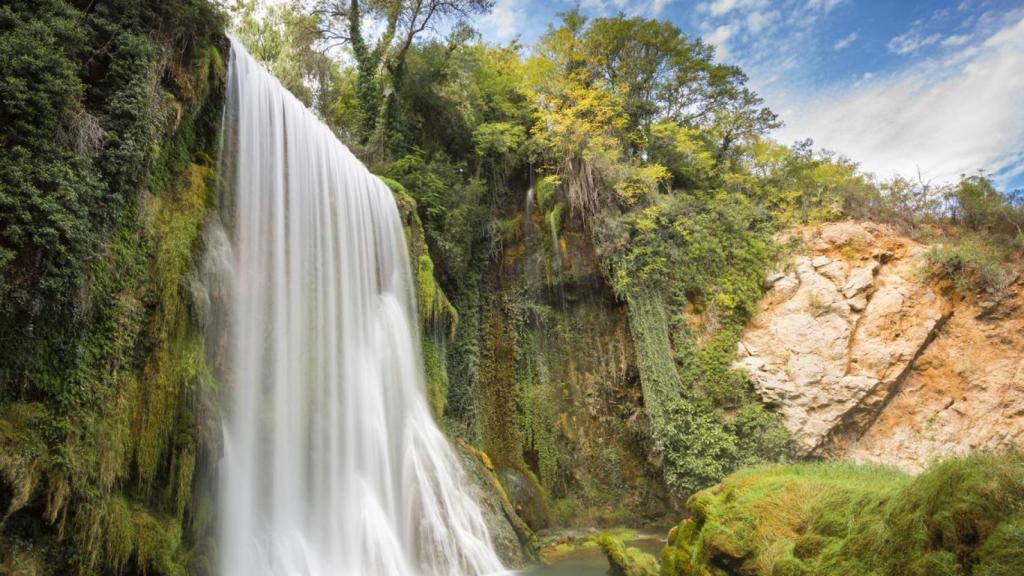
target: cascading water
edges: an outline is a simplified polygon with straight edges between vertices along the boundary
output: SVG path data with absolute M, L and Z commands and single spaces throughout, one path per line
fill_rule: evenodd
M 422 361 L 418 349 L 410 269 L 400 217 L 389 189 L 366 169 L 323 125 L 240 46 L 233 42 L 226 116 L 224 176 L 232 191 L 235 263 L 229 336 L 231 406 L 226 427 L 222 482 L 221 572 L 224 576 L 449 575 L 494 573 L 504 570 L 494 551 L 479 507 L 465 491 L 464 476 L 453 451 L 434 423 L 423 393 Z

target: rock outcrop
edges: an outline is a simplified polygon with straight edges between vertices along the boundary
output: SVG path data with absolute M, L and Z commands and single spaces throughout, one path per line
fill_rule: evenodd
M 539 558 L 537 541 L 533 532 L 518 515 L 488 456 L 460 439 L 457 444 L 457 452 L 470 482 L 469 488 L 480 507 L 491 536 L 492 543 L 502 562 L 509 568 L 521 568 L 537 562 Z
M 1018 312 L 1024 302 L 1020 282 L 1012 283 L 1002 295 L 959 299 L 924 281 L 920 266 L 927 246 L 898 235 L 888 227 L 867 223 L 841 222 L 794 232 L 803 245 L 783 270 L 767 275 L 767 293 L 740 342 L 736 366 L 746 370 L 762 398 L 782 414 L 800 455 L 831 456 L 894 464 L 907 469 L 920 469 L 931 459 L 977 449 L 1017 445 L 1024 440 L 1024 320 Z

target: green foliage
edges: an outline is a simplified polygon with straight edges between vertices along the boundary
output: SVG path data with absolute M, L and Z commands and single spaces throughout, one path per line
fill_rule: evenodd
M 340 97 L 341 79 L 338 69 L 331 57 L 319 49 L 322 38 L 319 19 L 315 15 L 304 13 L 296 3 L 265 3 L 260 0 L 236 0 L 231 7 L 236 22 L 234 34 L 257 60 L 265 64 L 273 75 L 306 106 L 313 108 L 323 117 L 329 118 L 338 113 L 332 105 Z
M 774 574 L 923 575 L 1009 574 L 1024 571 L 1024 556 L 1020 552 L 1024 503 L 1024 459 L 1020 455 L 981 453 L 935 464 L 917 478 L 886 468 L 840 464 L 807 464 L 757 468 L 732 475 L 719 486 L 694 495 L 688 505 L 695 516 L 672 531 L 663 553 L 662 576 L 721 574 L 723 569 L 746 574 L 769 576 Z
M 31 542 L 32 558 L 45 558 L 41 573 L 182 574 L 194 536 L 209 528 L 196 519 L 188 536 L 182 530 L 191 514 L 193 479 L 200 442 L 194 410 L 198 382 L 208 377 L 200 337 L 189 322 L 188 296 L 181 292 L 215 188 L 211 157 L 216 147 L 224 75 L 218 34 L 225 22 L 205 0 L 160 2 L 109 1 L 82 8 L 71 2 L 48 0 L 41 2 L 9 2 L 0 8 L 0 171 L 0 341 L 0 430 L 6 453 L 0 461 L 0 493 L 7 506 L 0 530 L 0 564 L 23 557 L 16 542 Z
M 736 437 L 728 430 L 723 421 L 723 415 L 709 403 L 679 398 L 664 405 L 664 422 L 660 427 L 655 423 L 656 440 L 661 451 L 666 457 L 665 474 L 668 484 L 677 492 L 683 494 L 690 493 L 718 481 L 737 466 L 737 454 Z
M 827 152 L 813 152 L 810 140 L 787 147 L 766 139 L 755 139 L 749 146 L 748 171 L 741 171 L 725 176 L 726 185 L 731 189 L 741 192 L 768 210 L 779 226 L 786 226 L 833 220 L 842 217 L 845 200 L 869 194 L 874 188 L 872 182 L 859 172 L 855 163 Z
M 355 84 L 360 122 L 355 128 L 358 141 L 363 145 L 373 140 L 374 153 L 380 155 L 391 147 L 386 140 L 393 130 L 396 113 L 402 102 L 400 96 L 404 83 L 408 56 L 418 35 L 428 29 L 433 29 L 446 20 L 451 21 L 487 11 L 494 3 L 490 0 L 426 0 L 412 4 L 374 0 L 349 0 L 345 1 L 319 1 L 314 3 L 314 14 L 319 18 L 321 37 L 334 40 L 341 39 L 347 44 L 356 63 L 357 78 Z M 383 31 L 371 38 L 364 31 L 366 26 L 381 26 Z M 466 34 L 463 26 L 455 25 L 453 35 L 456 40 Z
M 416 203 L 416 209 L 422 222 L 427 241 L 434 253 L 439 254 L 446 267 L 437 272 L 463 278 L 471 265 L 471 248 L 481 235 L 481 222 L 486 220 L 485 188 L 480 180 L 465 177 L 462 168 L 452 164 L 442 157 L 432 161 L 426 159 L 421 153 L 409 154 L 383 167 L 380 172 L 402 184 Z
M 723 192 L 707 197 L 700 195 L 659 195 L 647 199 L 647 206 L 626 216 L 630 239 L 625 248 L 611 258 L 613 285 L 629 302 L 630 322 L 646 407 L 651 416 L 655 442 L 665 459 L 665 478 L 676 493 L 687 494 L 711 484 L 738 467 L 756 462 L 775 461 L 786 456 L 789 439 L 778 418 L 767 412 L 754 397 L 746 378 L 730 369 L 742 329 L 761 296 L 763 274 L 774 254 L 769 219 L 743 196 Z M 724 410 L 738 411 L 730 418 Z M 671 316 L 668 309 L 679 310 Z
M 957 185 L 946 193 L 951 206 L 951 216 L 954 221 L 971 230 L 1006 237 L 1020 237 L 1024 231 L 1024 205 L 1013 205 L 1011 198 L 996 190 L 991 181 L 983 176 L 974 176 L 961 179 Z
M 999 293 L 1005 288 L 1008 277 L 1003 268 L 1006 257 L 1004 251 L 983 237 L 972 235 L 952 240 L 948 243 L 933 246 L 925 255 L 924 272 L 929 279 L 941 282 L 949 282 L 957 293 L 963 297 L 982 292 Z

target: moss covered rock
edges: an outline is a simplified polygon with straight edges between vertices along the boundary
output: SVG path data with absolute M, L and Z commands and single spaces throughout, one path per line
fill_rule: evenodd
M 596 537 L 596 542 L 609 561 L 609 575 L 614 576 L 658 576 L 659 570 L 656 558 L 636 548 L 628 547 L 612 534 L 606 533 Z
M 682 576 L 738 574 L 757 576 L 839 574 L 854 576 L 949 576 L 1024 574 L 1024 455 L 981 453 L 938 463 L 916 478 L 890 468 L 844 464 L 807 464 L 756 468 L 731 475 L 720 485 L 694 495 L 688 503 L 694 515 L 672 530 L 662 554 L 662 576 Z

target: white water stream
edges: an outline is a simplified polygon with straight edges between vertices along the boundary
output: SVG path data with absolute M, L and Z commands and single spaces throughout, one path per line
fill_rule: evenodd
M 390 190 L 364 167 L 319 120 L 289 93 L 236 42 L 230 62 L 223 176 L 232 189 L 235 267 L 231 301 L 229 399 L 221 489 L 221 574 L 225 576 L 475 575 L 502 571 L 478 505 L 466 492 L 464 475 L 451 447 L 434 422 L 425 400 L 410 268 L 401 221 Z

